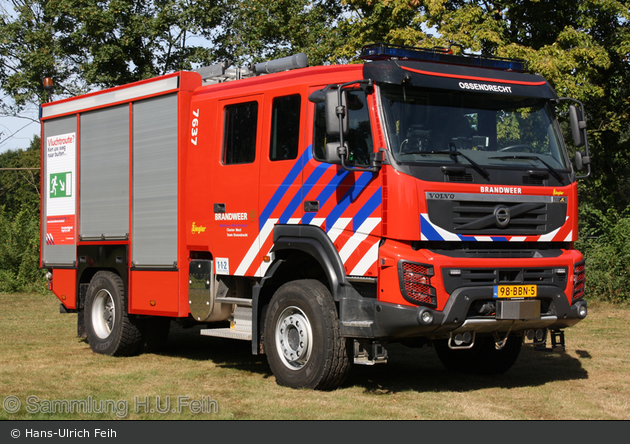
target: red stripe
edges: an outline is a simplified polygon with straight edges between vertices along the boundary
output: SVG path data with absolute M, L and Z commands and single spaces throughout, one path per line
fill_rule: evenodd
M 529 86 L 538 86 L 545 85 L 546 81 L 535 82 L 513 81 L 470 76 L 456 75 L 443 73 L 439 73 L 420 70 L 404 67 L 401 67 L 405 70 L 425 75 L 450 78 L 470 80 L 490 82 L 497 83 L 502 83 L 522 85 Z

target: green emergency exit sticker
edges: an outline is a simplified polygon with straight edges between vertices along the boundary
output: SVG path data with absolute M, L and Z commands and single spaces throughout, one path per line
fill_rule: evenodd
M 64 172 L 62 173 L 56 173 L 50 174 L 50 191 L 49 198 L 72 197 L 72 172 Z

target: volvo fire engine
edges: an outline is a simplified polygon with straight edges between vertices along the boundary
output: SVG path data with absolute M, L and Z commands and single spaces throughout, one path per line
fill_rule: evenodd
M 389 344 L 431 345 L 447 369 L 492 375 L 510 370 L 525 343 L 544 348 L 564 347 L 564 330 L 586 317 L 584 256 L 573 247 L 578 235 L 578 197 L 576 181 L 591 174 L 584 106 L 577 100 L 559 97 L 544 77 L 532 74 L 521 60 L 374 43 L 361 49 L 362 63 L 309 67 L 304 54 L 234 69 L 222 63 L 195 71 L 183 71 L 42 105 L 42 200 L 41 267 L 48 270 L 49 287 L 60 300 L 62 313 L 78 313 L 78 333 L 85 336 L 93 352 L 115 356 L 136 354 L 164 344 L 172 322 L 198 326 L 202 335 L 250 341 L 252 354 L 265 354 L 278 384 L 326 390 L 341 386 L 352 365 L 387 363 Z M 566 147 L 555 112 L 568 116 L 576 149 Z

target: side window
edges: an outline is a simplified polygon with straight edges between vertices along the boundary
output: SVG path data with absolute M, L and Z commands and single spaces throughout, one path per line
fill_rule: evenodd
M 366 93 L 360 90 L 348 91 L 348 100 L 349 134 L 344 139 L 349 149 L 349 159 L 351 163 L 362 165 L 369 165 L 369 155 L 373 150 L 373 142 Z M 326 134 L 325 117 L 325 107 L 324 103 L 317 103 L 315 112 L 313 151 L 314 157 L 319 160 L 325 160 L 325 147 L 327 143 L 336 142 L 340 140 L 336 137 L 332 138 Z
M 271 135 L 270 146 L 270 160 L 274 161 L 281 160 L 297 159 L 299 140 L 300 119 L 301 95 L 290 95 L 292 96 L 278 97 L 273 100 L 272 109 Z
M 257 127 L 258 102 L 249 102 L 238 104 L 225 106 L 224 142 L 223 147 L 223 165 L 251 163 L 255 160 Z

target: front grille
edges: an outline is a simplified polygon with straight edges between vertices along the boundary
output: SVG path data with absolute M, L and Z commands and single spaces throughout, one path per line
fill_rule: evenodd
M 399 261 L 399 276 L 401 292 L 404 298 L 408 301 L 417 305 L 424 305 L 432 307 L 437 307 L 436 289 L 431 286 L 430 278 L 434 274 L 432 266 L 404 261 Z
M 458 288 L 465 287 L 490 286 L 501 285 L 522 285 L 526 284 L 549 285 L 566 288 L 566 282 L 567 268 L 525 268 L 505 269 L 483 268 L 443 268 L 442 273 L 443 279 L 446 291 L 450 294 Z
M 481 196 L 464 193 L 449 193 L 427 192 L 427 206 L 429 218 L 431 223 L 451 233 L 462 235 L 503 236 L 530 236 L 547 234 L 561 227 L 566 221 L 568 199 L 563 196 L 543 196 L 485 195 Z
M 477 230 L 497 229 L 496 224 L 495 209 L 498 205 L 494 202 L 488 202 L 479 201 L 475 202 L 455 202 L 453 208 L 453 227 L 456 232 L 461 232 L 473 230 Z M 547 217 L 548 209 L 546 204 L 524 203 L 510 205 L 511 219 L 509 223 L 510 232 L 535 233 L 544 233 L 546 229 Z

